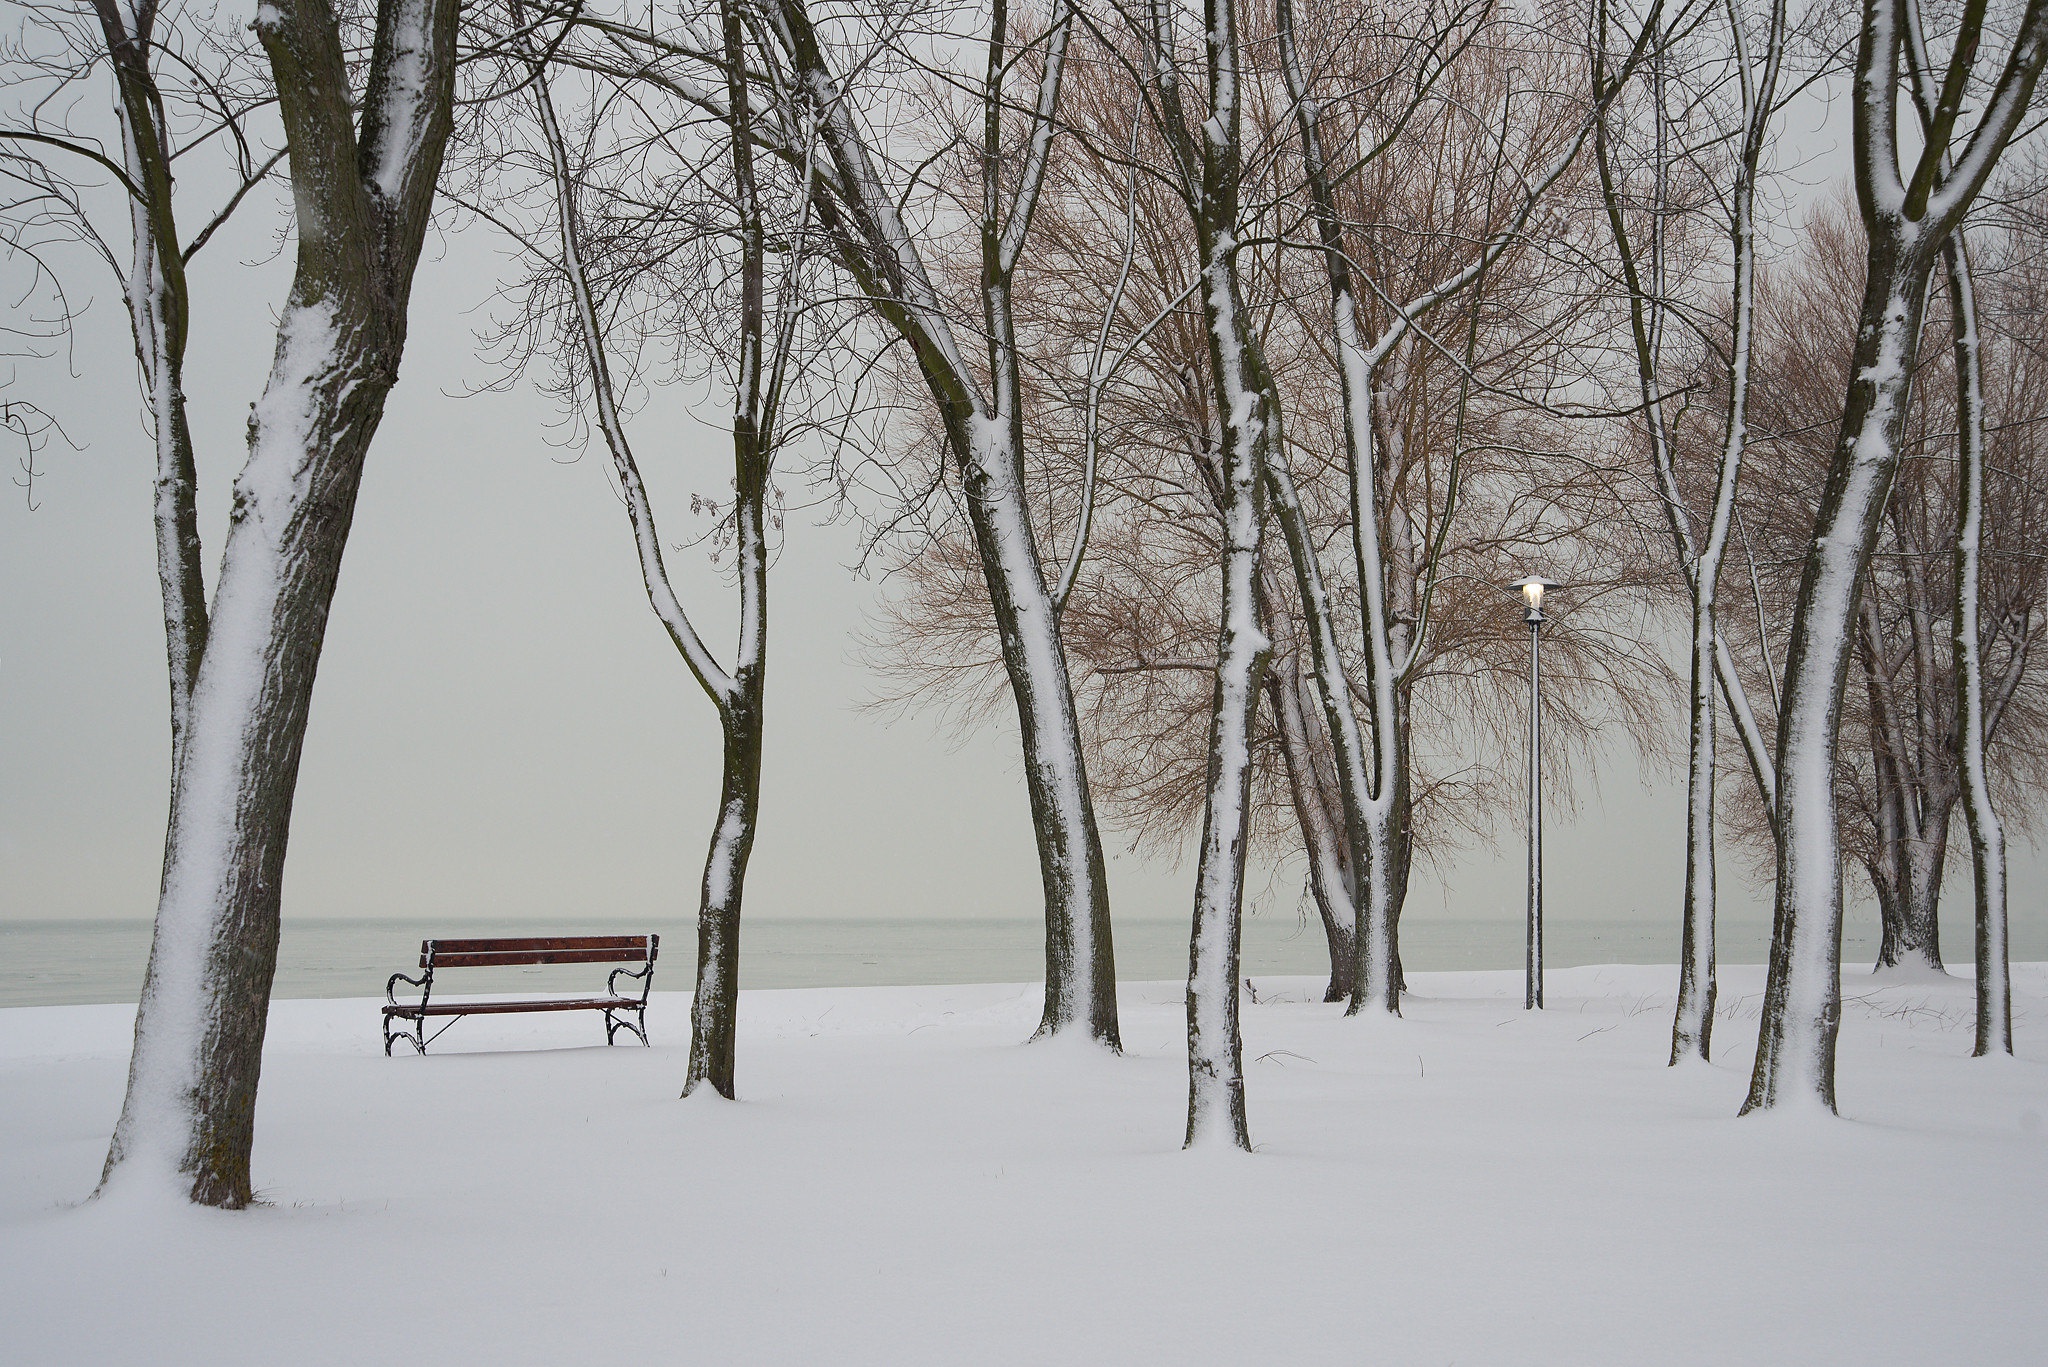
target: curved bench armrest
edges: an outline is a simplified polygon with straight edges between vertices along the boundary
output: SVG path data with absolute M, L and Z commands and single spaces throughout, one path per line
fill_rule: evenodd
M 395 986 L 398 982 L 403 981 L 422 990 L 422 1005 L 424 1004 L 432 979 L 432 970 L 423 971 L 422 977 L 414 978 L 402 973 L 394 973 L 387 981 L 387 1001 L 393 1005 L 399 1005 L 395 998 Z
M 621 968 L 612 970 L 607 980 L 606 992 L 614 996 L 623 996 L 616 987 L 617 979 L 622 976 L 642 980 L 642 988 L 639 999 L 643 1007 L 651 990 L 651 979 L 654 963 L 650 960 L 638 968 Z

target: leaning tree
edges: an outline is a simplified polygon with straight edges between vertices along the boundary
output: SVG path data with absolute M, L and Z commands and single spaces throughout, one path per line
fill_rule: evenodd
M 115 136 L 44 121 L 70 106 L 61 97 L 18 103 L 4 135 L 12 158 L 40 157 L 38 175 L 60 195 L 103 174 L 119 189 L 128 248 L 102 251 L 122 277 L 157 456 L 155 511 L 172 695 L 172 787 L 158 913 L 137 1016 L 127 1091 L 101 1179 L 105 1191 L 129 1177 L 170 1185 L 196 1203 L 238 1208 L 252 1201 L 249 1162 L 292 804 L 314 681 L 365 460 L 405 349 L 408 299 L 452 125 L 458 0 L 389 0 L 372 16 L 313 0 L 268 0 L 250 25 L 261 57 L 235 27 L 212 27 L 203 9 L 101 0 L 86 15 L 51 7 L 30 12 L 45 66 L 28 74 L 59 89 L 111 76 Z M 280 159 L 289 161 L 295 270 L 281 309 L 270 377 L 248 417 L 248 457 L 238 477 L 212 599 L 205 598 L 196 515 L 197 484 L 183 377 L 194 325 L 187 263 Z M 173 168 L 208 146 L 222 148 L 234 187 L 193 233 Z M 255 117 L 274 105 L 283 146 L 264 148 Z M 85 225 L 99 244 L 119 240 Z

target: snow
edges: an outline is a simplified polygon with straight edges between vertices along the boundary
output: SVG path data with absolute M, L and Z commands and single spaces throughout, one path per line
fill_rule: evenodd
M 428 118 L 430 53 L 432 44 L 433 5 L 413 0 L 399 7 L 393 21 L 389 62 L 386 72 L 380 112 L 382 128 L 372 180 L 386 199 L 396 199 L 403 188 L 405 176 L 416 158 L 422 128 Z
M 1320 1001 L 1321 979 L 1261 979 L 1242 1009 L 1255 1155 L 1185 1155 L 1182 985 L 1123 984 L 1124 1058 L 1058 1041 L 1022 1047 L 1041 1010 L 1037 985 L 764 991 L 741 994 L 742 1101 L 677 1103 L 687 1051 L 687 995 L 658 993 L 649 1014 L 656 1048 L 605 1048 L 595 1019 L 527 1016 L 463 1021 L 424 1059 L 381 1056 L 373 1001 L 293 1000 L 273 1006 L 254 1164 L 267 1207 L 233 1214 L 196 1210 L 131 1190 L 85 1205 L 121 1094 L 130 1009 L 105 1006 L 0 1010 L 0 1357 L 20 1363 L 561 1362 L 591 1351 L 716 1363 L 953 1364 L 1333 1362 L 1573 1364 L 2035 1362 L 2048 1320 L 2038 1285 L 2048 1193 L 2048 1065 L 1974 1066 L 1969 979 L 1900 988 L 1847 976 L 1838 1120 L 1812 1115 L 1733 1118 L 1744 1095 L 1762 968 L 1724 967 L 1721 1064 L 1665 1068 L 1674 969 L 1606 966 L 1553 972 L 1546 1013 L 1522 1012 L 1520 972 L 1417 974 L 1405 1021 L 1368 1031 Z M 2048 964 L 2013 970 L 2023 1052 L 2048 1001 Z

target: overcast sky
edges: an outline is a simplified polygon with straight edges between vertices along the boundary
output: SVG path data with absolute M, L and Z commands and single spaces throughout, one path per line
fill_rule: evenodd
M 716 719 L 649 609 L 602 452 L 575 459 L 549 442 L 555 410 L 530 390 L 457 398 L 495 374 L 475 356 L 474 336 L 499 263 L 491 240 L 476 232 L 431 247 L 420 272 L 404 369 L 371 454 L 323 656 L 295 810 L 284 897 L 286 916 L 693 915 L 720 762 Z M 34 511 L 18 485 L 0 493 L 0 919 L 139 918 L 153 915 L 167 792 L 166 684 L 150 515 L 151 459 L 117 287 L 80 258 L 69 288 L 84 308 L 69 365 L 19 368 L 9 389 L 56 412 L 82 450 L 53 441 L 40 457 Z M 1033 916 L 1041 903 L 1013 725 L 1006 716 L 963 740 L 918 717 L 896 720 L 859 707 L 878 687 L 857 656 L 857 636 L 881 589 L 851 572 L 852 532 L 792 523 L 771 583 L 770 676 L 762 825 L 748 880 L 748 916 Z M 267 368 L 289 259 L 254 267 L 277 217 L 260 209 L 199 258 L 190 383 L 202 482 L 200 509 L 211 583 L 248 410 Z M 1577 818 L 1550 824 L 1547 905 L 1551 918 L 1678 914 L 1683 792 L 1673 775 L 1642 776 L 1625 756 L 1607 765 Z M 667 542 L 694 533 L 689 492 L 725 493 L 731 465 L 724 433 L 671 409 L 635 432 Z M 1518 918 L 1523 900 L 1522 826 L 1517 812 L 1439 879 L 1423 877 L 1410 904 L 1414 914 Z M 1121 917 L 1187 917 L 1194 869 L 1122 853 L 1112 865 L 1114 912 Z M 672 557 L 687 603 L 729 659 L 731 594 L 697 554 Z M 1302 885 L 1293 867 L 1255 877 L 1249 892 L 1266 908 L 1291 916 Z M 2039 915 L 2042 863 L 2015 849 L 2015 915 Z M 1724 915 L 1760 916 L 1762 899 L 1727 858 Z M 1521 750 L 1477 761 L 1519 767 Z M 1502 631 L 1522 629 L 1504 597 Z

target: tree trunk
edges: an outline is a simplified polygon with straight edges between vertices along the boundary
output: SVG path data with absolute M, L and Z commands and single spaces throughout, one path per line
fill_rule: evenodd
M 1983 670 L 1978 628 L 1984 499 L 1985 445 L 1981 343 L 1966 239 L 1959 228 L 1943 246 L 1954 327 L 1959 427 L 1958 525 L 1952 627 L 1958 752 L 1963 804 L 1971 845 L 1973 871 L 1976 1020 L 1973 1056 L 2012 1055 L 2004 832 L 1990 796 L 1985 751 L 1987 744 Z
M 1835 1110 L 1834 1061 L 1840 1014 L 1841 855 L 1835 789 L 1841 703 L 1854 648 L 1856 618 L 1865 575 L 1899 463 L 1899 447 L 1931 263 L 1900 239 L 1903 234 L 1880 223 L 1871 233 L 1868 274 L 1845 411 L 1800 585 L 1787 655 L 1779 731 L 1778 867 L 1772 944 L 1755 1066 L 1744 1113 L 1795 1101 Z
M 1311 686 L 1301 678 L 1298 657 L 1277 647 L 1264 686 L 1281 740 L 1293 804 L 1302 833 L 1310 874 L 1310 885 L 1324 932 L 1331 965 L 1325 1002 L 1343 1001 L 1349 996 L 1354 952 L 1353 943 L 1352 879 L 1345 855 L 1340 813 L 1331 812 L 1317 760 L 1317 734 L 1311 722 L 1310 704 L 1302 695 Z M 1278 638 L 1283 613 L 1272 615 Z
M 1225 1141 L 1249 1151 L 1239 1024 L 1239 957 L 1252 764 L 1251 725 L 1271 645 L 1258 623 L 1257 576 L 1262 526 L 1260 448 L 1265 436 L 1254 393 L 1245 383 L 1234 266 L 1221 252 L 1211 258 L 1209 302 L 1212 362 L 1219 376 L 1219 397 L 1230 392 L 1222 449 L 1225 523 L 1222 610 L 1190 958 L 1187 1015 L 1190 1086 L 1185 1147 Z M 1229 56 L 1236 57 L 1233 31 Z
M 1025 499 L 1022 435 L 1009 290 L 1042 179 L 1054 124 L 1070 12 L 1052 31 L 1020 187 L 1005 221 L 999 211 L 1002 114 L 1007 107 L 999 82 L 1007 71 L 1000 4 L 989 50 L 989 79 L 983 91 L 985 196 L 981 217 L 982 294 L 996 399 L 985 399 L 957 344 L 949 317 L 875 164 L 802 0 L 772 0 L 776 26 L 795 75 L 818 118 L 817 131 L 833 170 L 833 184 L 815 191 L 821 222 L 838 243 L 841 262 L 886 324 L 910 346 L 942 421 L 949 455 L 958 468 L 1018 716 L 1044 896 L 1047 977 L 1043 1017 L 1035 1038 L 1079 1027 L 1113 1049 L 1121 1048 L 1115 1006 L 1115 974 L 1105 869 L 1055 602 L 1047 589 Z
M 1716 871 L 1714 848 L 1716 727 L 1718 711 L 1714 672 L 1715 606 L 1711 588 L 1702 574 L 1693 591 L 1689 703 L 1690 721 L 1686 866 L 1680 960 L 1680 981 L 1669 1062 L 1675 1065 L 1691 1057 L 1709 1061 L 1717 990 L 1715 941 Z
M 249 420 L 250 456 L 239 478 L 209 627 L 193 685 L 187 732 L 173 782 L 159 909 L 138 1010 L 127 1092 L 103 1172 L 102 1191 L 133 1167 L 178 1187 L 195 1202 L 238 1209 L 253 1200 L 249 1168 L 258 1077 L 278 940 L 281 885 L 297 772 L 324 633 L 367 453 L 404 347 L 406 305 L 450 126 L 456 0 L 391 0 L 379 15 L 358 137 L 340 34 L 330 9 L 311 0 L 273 0 L 254 23 L 272 63 L 290 152 L 298 229 L 297 265 L 266 387 Z
M 998 422 L 976 422 L 976 437 L 961 462 L 967 502 L 1018 717 L 1041 874 L 1046 932 L 1046 987 L 1039 1037 L 1079 1027 L 1112 1049 L 1120 1049 L 1105 862 L 1088 784 L 1069 672 L 1056 611 L 1045 584 L 1025 501 L 1021 453 Z
M 722 712 L 723 770 L 719 815 L 707 855 L 698 920 L 698 966 L 691 1012 L 692 1034 L 684 1097 L 706 1082 L 727 1100 L 735 1097 L 735 1049 L 739 978 L 739 948 L 744 881 L 758 823 L 764 670 L 760 664 L 741 670 L 734 679 L 741 697 Z
M 1923 814 L 1924 825 L 1916 833 L 1892 836 L 1876 867 L 1870 870 L 1878 895 L 1881 917 L 1881 939 L 1875 969 L 1899 968 L 1945 974 L 1939 943 L 1938 909 L 1948 841 L 1948 830 L 1956 795 L 1935 796 L 1925 805 L 1939 809 Z M 1909 792 L 1896 795 L 1901 802 L 1914 800 Z M 1899 782 L 1897 769 L 1890 769 L 1893 783 Z
M 175 782 L 155 934 L 138 1009 L 127 1099 L 110 1148 L 103 1184 L 130 1159 L 177 1173 L 196 1203 L 238 1208 L 253 1200 L 249 1171 L 258 1076 L 278 940 L 281 884 L 296 779 L 324 631 L 368 447 L 396 369 L 396 345 L 359 296 L 345 325 L 335 300 L 305 297 L 298 289 L 282 323 L 276 364 L 250 423 L 250 459 L 238 481 L 209 637 L 196 683 L 183 759 Z

